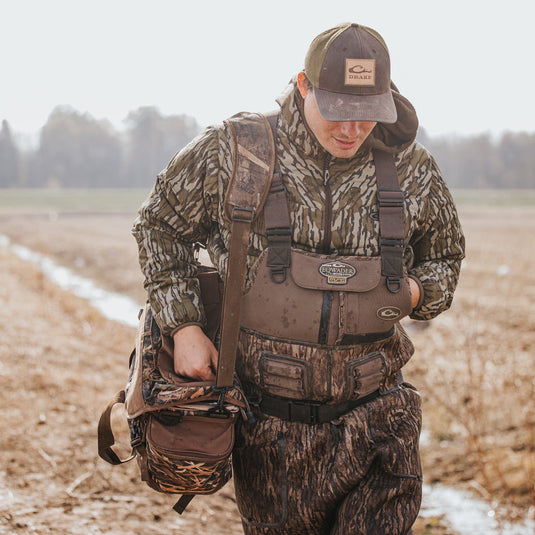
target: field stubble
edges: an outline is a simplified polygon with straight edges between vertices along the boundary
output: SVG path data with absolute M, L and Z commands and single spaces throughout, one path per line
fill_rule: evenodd
M 0 398 L 7 425 L 0 442 L 0 495 L 9 499 L 0 510 L 0 527 L 46 533 L 59 529 L 57 511 L 68 512 L 81 525 L 65 529 L 64 533 L 132 533 L 149 521 L 152 533 L 163 533 L 170 529 L 222 525 L 222 534 L 240 533 L 231 487 L 216 496 L 195 499 L 183 519 L 169 515 L 170 498 L 154 493 L 138 482 L 135 467 L 111 469 L 95 457 L 95 423 L 102 405 L 125 382 L 127 358 L 132 345 L 133 329 L 105 321 L 85 303 L 53 286 L 31 267 L 2 252 L 2 316 L 5 342 L 0 351 Z M 467 256 L 452 309 L 429 323 L 407 322 L 417 351 L 404 372 L 406 379 L 418 387 L 423 397 L 425 440 L 421 443 L 425 480 L 468 489 L 492 503 L 498 517 L 535 515 L 535 390 L 532 362 L 535 345 L 535 276 L 532 269 L 534 253 L 527 240 L 535 232 L 535 210 L 531 208 L 462 209 L 461 218 L 467 238 Z M 129 233 L 133 215 L 79 215 L 61 216 L 6 214 L 0 216 L 0 232 L 16 242 L 53 258 L 112 291 L 123 293 L 142 303 L 145 299 L 134 240 Z M 416 533 L 449 533 L 437 519 L 418 522 Z

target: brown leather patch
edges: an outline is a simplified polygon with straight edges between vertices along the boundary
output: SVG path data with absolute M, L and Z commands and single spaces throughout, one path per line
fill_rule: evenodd
M 362 86 L 375 86 L 375 76 L 376 70 L 375 63 L 375 59 L 355 59 L 347 58 L 345 68 L 345 85 Z

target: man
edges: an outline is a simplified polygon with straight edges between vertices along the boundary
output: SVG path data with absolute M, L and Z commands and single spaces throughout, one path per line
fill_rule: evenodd
M 275 125 L 277 166 L 284 193 L 256 218 L 251 231 L 236 369 L 256 414 L 256 421 L 239 424 L 233 457 L 236 494 L 245 532 L 252 534 L 406 534 L 418 514 L 421 497 L 421 473 L 418 449 L 421 416 L 419 394 L 402 380 L 400 369 L 413 354 L 413 346 L 398 321 L 405 315 L 426 321 L 450 307 L 464 252 L 464 240 L 452 199 L 432 157 L 414 141 L 418 124 L 414 108 L 391 84 L 389 54 L 383 39 L 375 30 L 356 24 L 343 24 L 318 35 L 309 48 L 303 69 L 278 101 L 281 108 Z M 149 297 L 160 329 L 174 339 L 175 370 L 183 376 L 213 381 L 218 357 L 217 350 L 203 332 L 204 315 L 198 292 L 193 246 L 198 241 L 206 246 L 211 259 L 222 275 L 226 272 L 230 225 L 223 208 L 233 162 L 228 124 L 209 128 L 178 154 L 158 177 L 153 192 L 142 207 L 134 228 Z M 288 229 L 270 224 L 281 213 Z M 268 255 L 275 249 L 284 260 L 278 264 Z

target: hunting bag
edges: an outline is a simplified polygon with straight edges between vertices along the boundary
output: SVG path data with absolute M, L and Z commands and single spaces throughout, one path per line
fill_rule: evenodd
M 162 334 L 153 316 L 150 304 L 146 304 L 140 315 L 135 347 L 131 355 L 128 381 L 125 389 L 115 395 L 101 415 L 98 428 L 98 447 L 101 458 L 114 465 L 137 458 L 142 480 L 158 492 L 183 494 L 173 508 L 181 514 L 194 495 L 214 493 L 231 479 L 231 454 L 234 442 L 234 426 L 240 414 L 245 414 L 248 406 L 234 371 L 250 228 L 256 214 L 266 199 L 273 173 L 275 156 L 273 133 L 265 117 L 257 114 L 240 114 L 227 121 L 233 140 L 234 166 L 225 201 L 226 213 L 231 222 L 228 270 L 223 292 L 216 269 L 198 266 L 198 276 L 201 288 L 201 297 L 207 319 L 206 334 L 220 347 L 216 382 L 196 382 L 174 374 L 173 339 Z M 111 426 L 111 412 L 115 404 L 125 404 L 133 454 L 127 459 L 121 459 L 112 448 L 115 442 Z

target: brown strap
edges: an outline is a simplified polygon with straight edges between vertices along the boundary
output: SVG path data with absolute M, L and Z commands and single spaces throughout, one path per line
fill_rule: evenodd
M 98 453 L 101 458 L 113 465 L 121 464 L 127 462 L 133 458 L 133 455 L 128 458 L 123 460 L 119 458 L 117 454 L 113 451 L 112 447 L 115 443 L 113 432 L 111 428 L 111 413 L 115 404 L 124 404 L 125 400 L 125 391 L 121 390 L 112 398 L 100 417 L 98 425 Z
M 286 270 L 291 266 L 291 246 L 292 234 L 291 223 L 286 194 L 286 190 L 282 182 L 282 178 L 278 165 L 277 158 L 275 158 L 275 166 L 274 173 L 268 197 L 266 201 L 264 212 L 265 218 L 265 228 L 268 244 L 268 252 L 267 265 L 270 269 L 270 276 L 273 282 L 278 283 L 284 282 L 286 278 Z M 275 138 L 279 112 L 270 112 L 266 115 Z
M 251 212 L 254 217 L 266 200 L 275 163 L 274 141 L 270 126 L 266 117 L 260 114 L 239 114 L 226 121 L 230 129 L 234 151 L 233 172 L 229 184 L 225 200 L 225 211 L 228 218 L 232 220 L 232 213 L 234 209 Z
M 173 508 L 178 514 L 182 514 L 193 498 L 195 496 L 192 494 L 190 495 L 182 495 L 178 501 L 177 501 L 173 507 Z
M 404 231 L 404 194 L 400 188 L 398 174 L 393 155 L 384 151 L 374 150 L 373 155 L 375 163 L 378 193 L 380 233 L 380 252 L 382 260 L 382 275 L 386 277 L 387 288 L 393 293 L 401 291 L 401 279 L 403 275 L 403 253 L 405 240 Z
M 216 383 L 217 388 L 232 387 L 240 324 L 242 296 L 245 282 L 250 229 L 255 216 L 267 197 L 275 163 L 275 151 L 273 135 L 269 124 L 264 116 L 260 116 L 262 120 L 258 121 L 258 116 L 251 116 L 235 121 L 231 120 L 227 122 L 232 133 L 234 145 L 234 169 L 226 199 L 226 212 L 231 221 L 231 230 L 226 281 L 224 290 L 220 347 Z

